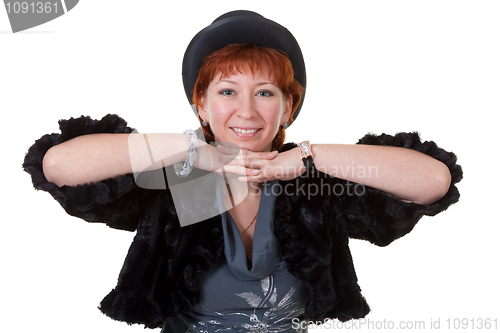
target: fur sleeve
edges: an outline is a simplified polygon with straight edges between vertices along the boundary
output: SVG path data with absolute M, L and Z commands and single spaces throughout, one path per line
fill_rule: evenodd
M 61 133 L 48 134 L 43 136 L 30 147 L 24 159 L 23 169 L 31 175 L 33 184 L 35 189 L 49 192 L 61 205 L 68 214 L 81 218 L 89 222 L 103 222 L 113 228 L 128 230 L 136 230 L 138 217 L 141 213 L 146 194 L 144 189 L 137 187 L 132 174 L 120 176 L 94 183 L 75 186 L 64 186 L 60 187 L 45 178 L 42 168 L 43 157 L 49 148 L 75 137 L 87 134 L 100 133 L 129 133 L 133 131 L 121 117 L 109 114 L 100 120 L 95 120 L 83 116 L 59 121 Z
M 386 246 L 396 239 L 403 236 L 412 230 L 416 224 L 423 215 L 432 216 L 447 209 L 452 204 L 456 203 L 460 196 L 456 185 L 462 178 L 462 168 L 456 164 L 457 159 L 455 155 L 440 148 L 432 141 L 421 142 L 418 133 L 399 133 L 394 136 L 383 134 L 379 136 L 369 134 L 359 140 L 358 144 L 363 144 L 401 147 L 416 150 L 437 159 L 442 162 L 449 168 L 452 178 L 449 190 L 440 200 L 428 205 L 403 202 L 381 191 L 366 186 L 363 195 L 342 198 L 343 210 L 348 222 L 349 237 L 367 240 L 379 246 Z

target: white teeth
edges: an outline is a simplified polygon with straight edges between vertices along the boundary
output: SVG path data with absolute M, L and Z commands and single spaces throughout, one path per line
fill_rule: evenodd
M 236 132 L 244 134 L 248 134 L 255 133 L 257 130 L 256 129 L 248 130 L 237 128 L 233 128 Z

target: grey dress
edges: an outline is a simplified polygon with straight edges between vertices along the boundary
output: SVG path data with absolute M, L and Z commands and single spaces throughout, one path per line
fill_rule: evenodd
M 280 243 L 274 233 L 274 209 L 275 195 L 271 189 L 279 182 L 275 180 L 264 184 L 254 233 L 252 263 L 248 260 L 238 228 L 228 212 L 222 214 L 225 255 L 221 261 L 200 276 L 201 294 L 200 301 L 192 311 L 166 320 L 161 331 L 166 333 L 217 332 L 296 332 L 307 332 L 307 329 L 301 329 L 297 318 L 304 313 L 305 290 L 301 281 L 287 271 L 285 262 L 280 260 L 281 254 Z M 220 187 L 216 195 L 221 198 Z

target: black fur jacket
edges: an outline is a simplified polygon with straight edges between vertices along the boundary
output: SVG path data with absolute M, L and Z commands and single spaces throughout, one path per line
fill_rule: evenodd
M 91 222 L 105 222 L 109 227 L 137 232 L 119 276 L 117 286 L 101 301 L 100 310 L 111 318 L 130 323 L 139 323 L 151 328 L 160 327 L 167 317 L 192 310 L 199 300 L 198 274 L 209 269 L 225 254 L 220 215 L 195 224 L 181 228 L 169 189 L 149 190 L 137 186 L 132 175 L 125 175 L 95 183 L 73 187 L 65 186 L 59 187 L 45 179 L 42 169 L 42 159 L 49 148 L 77 136 L 93 133 L 132 133 L 124 120 L 115 115 L 108 115 L 99 121 L 84 117 L 59 121 L 61 134 L 48 134 L 37 140 L 27 153 L 22 168 L 31 175 L 35 189 L 48 191 L 69 214 Z M 349 237 L 366 240 L 378 246 L 385 246 L 409 232 L 423 215 L 435 215 L 459 200 L 459 193 L 455 185 L 463 176 L 454 154 L 441 149 L 433 142 L 421 142 L 417 133 L 400 133 L 395 136 L 383 135 L 379 136 L 367 135 L 357 143 L 362 144 L 397 146 L 416 150 L 440 160 L 450 168 L 452 183 L 447 194 L 437 202 L 427 205 L 403 202 L 373 188 L 364 188 L 362 195 L 345 181 L 316 172 L 285 182 L 279 182 L 287 191 L 278 195 L 275 204 L 275 232 L 282 244 L 282 254 L 290 273 L 304 281 L 307 291 L 304 319 L 315 320 L 334 318 L 344 321 L 365 316 L 370 311 L 358 283 L 348 245 Z M 337 190 L 311 196 L 306 192 L 311 183 Z M 286 144 L 282 150 L 293 148 L 295 144 Z

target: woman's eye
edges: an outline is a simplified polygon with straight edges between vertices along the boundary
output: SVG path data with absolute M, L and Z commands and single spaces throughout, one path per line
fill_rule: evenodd
M 230 96 L 234 95 L 234 91 L 232 90 L 222 90 L 220 93 L 221 95 L 226 96 Z
M 266 91 L 262 91 L 258 92 L 258 95 L 264 97 L 268 97 L 273 96 L 272 92 L 265 90 Z

